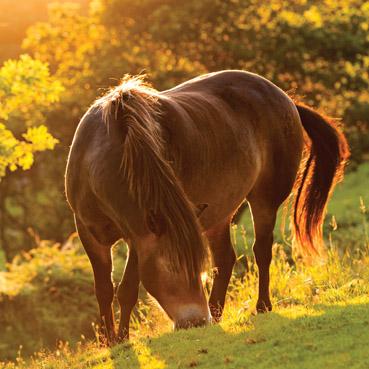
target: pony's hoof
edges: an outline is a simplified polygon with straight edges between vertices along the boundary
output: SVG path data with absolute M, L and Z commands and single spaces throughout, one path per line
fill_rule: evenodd
M 215 324 L 213 325 L 220 323 L 220 322 L 222 318 L 221 316 L 212 316 L 210 322 L 208 323 L 213 324 Z
M 102 348 L 108 348 L 113 347 L 116 343 L 117 345 L 117 340 L 115 339 L 108 339 L 105 337 L 101 338 L 100 338 L 98 342 L 98 346 Z
M 258 314 L 261 313 L 266 313 L 272 311 L 272 304 L 269 302 L 259 301 L 256 306 L 256 310 Z
M 111 337 L 110 337 L 106 340 L 105 345 L 105 346 L 110 348 L 111 347 L 115 346 L 118 342 L 118 338 L 115 336 Z
M 221 307 L 217 307 L 211 304 L 209 304 L 209 308 L 211 315 L 211 319 L 210 323 L 215 324 L 217 324 L 221 321 L 223 310 Z
M 124 344 L 129 342 L 129 336 L 127 335 L 125 336 L 121 336 L 117 338 L 117 344 Z
M 125 343 L 129 341 L 129 333 L 128 331 L 124 331 L 124 332 L 119 333 L 117 339 L 117 343 L 122 344 L 120 343 Z

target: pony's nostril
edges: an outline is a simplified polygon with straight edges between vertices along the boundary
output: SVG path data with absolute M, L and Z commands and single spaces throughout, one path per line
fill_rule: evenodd
M 174 328 L 177 330 L 178 329 L 186 329 L 195 327 L 199 327 L 207 325 L 209 323 L 209 319 L 204 317 L 203 318 L 199 318 L 190 320 L 182 320 L 175 322 Z
M 191 305 L 183 308 L 180 315 L 176 320 L 174 326 L 175 329 L 185 329 L 193 327 L 199 327 L 203 326 L 207 324 L 211 321 L 211 317 L 208 311 L 204 311 L 199 307 L 195 305 Z

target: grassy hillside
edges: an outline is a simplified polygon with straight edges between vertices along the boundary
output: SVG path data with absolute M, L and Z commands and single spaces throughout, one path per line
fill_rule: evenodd
M 326 260 L 318 265 L 304 265 L 301 261 L 292 266 L 288 263 L 283 252 L 277 248 L 272 268 L 272 283 L 271 287 L 275 309 L 272 313 L 255 316 L 254 312 L 256 281 L 256 275 L 253 264 L 250 272 L 245 276 L 244 281 L 234 278 L 231 284 L 227 307 L 223 321 L 220 325 L 172 333 L 169 323 L 162 315 L 158 316 L 156 307 L 147 310 L 142 325 L 135 319 L 133 339 L 129 342 L 110 348 L 99 348 L 96 343 L 80 343 L 74 350 L 65 344 L 60 344 L 57 351 L 51 353 L 41 352 L 31 361 L 18 359 L 17 367 L 34 369 L 39 368 L 172 368 L 292 368 L 367 368 L 369 364 L 367 352 L 369 347 L 369 250 L 357 257 L 339 256 L 338 252 L 330 252 Z
M 76 354 L 67 349 L 61 350 L 56 354 L 42 358 L 26 367 L 30 368 L 115 368 L 128 369 L 139 368 L 144 369 L 179 368 L 237 368 L 310 369 L 322 368 L 331 369 L 348 368 L 369 368 L 368 348 L 369 336 L 369 296 L 347 300 L 345 303 L 282 308 L 273 313 L 262 316 L 250 317 L 241 325 L 236 321 L 228 321 L 224 324 L 203 329 L 195 329 L 163 335 L 155 339 L 143 339 L 117 346 L 111 349 L 100 349 L 93 345 L 79 348 Z

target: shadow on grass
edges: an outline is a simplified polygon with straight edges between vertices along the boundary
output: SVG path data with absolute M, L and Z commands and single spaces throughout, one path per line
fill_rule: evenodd
M 158 368 L 262 368 L 310 368 L 314 369 L 361 368 L 369 368 L 369 304 L 353 304 L 344 306 L 317 305 L 307 310 L 298 306 L 288 311 L 288 317 L 283 313 L 269 313 L 265 315 L 252 317 L 246 322 L 234 322 L 233 326 L 224 331 L 220 325 L 165 334 L 155 339 L 142 339 L 116 346 L 110 350 L 110 361 L 109 366 L 115 369 Z

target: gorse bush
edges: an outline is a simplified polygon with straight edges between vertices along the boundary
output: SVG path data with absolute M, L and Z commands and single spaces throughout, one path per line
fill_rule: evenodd
M 0 180 L 6 173 L 7 168 L 14 172 L 17 168 L 28 169 L 33 165 L 35 152 L 53 149 L 58 140 L 51 136 L 46 126 L 41 124 L 45 122 L 45 112 L 57 101 L 63 89 L 60 83 L 50 76 L 47 65 L 26 55 L 22 55 L 19 60 L 8 60 L 0 69 L 0 96 L 1 100 L 0 109 Z M 25 131 L 22 135 L 24 140 L 18 140 L 16 136 Z

